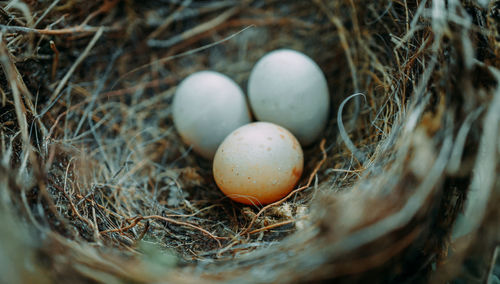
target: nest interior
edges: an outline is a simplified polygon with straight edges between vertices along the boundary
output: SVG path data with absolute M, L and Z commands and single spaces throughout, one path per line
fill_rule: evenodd
M 342 282 L 408 283 L 433 282 L 482 283 L 499 280 L 500 265 L 496 265 L 499 212 L 495 205 L 500 201 L 499 156 L 500 74 L 500 1 L 443 0 L 403 1 L 320 0 L 310 1 L 201 1 L 59 0 L 53 1 L 3 1 L 0 10 L 0 66 L 0 139 L 0 281 L 6 283 L 60 283 L 259 282 Z M 170 106 L 177 84 L 191 72 L 209 69 L 226 74 L 244 88 L 255 61 L 267 52 L 280 48 L 300 50 L 317 62 L 327 78 L 331 96 L 330 121 L 318 142 L 304 149 L 305 162 L 304 175 L 291 196 L 268 206 L 246 206 L 229 201 L 217 188 L 211 175 L 211 163 L 195 155 L 181 140 L 173 127 Z

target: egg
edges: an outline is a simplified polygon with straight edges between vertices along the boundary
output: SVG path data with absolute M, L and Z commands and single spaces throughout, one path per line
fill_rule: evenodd
M 272 122 L 287 128 L 296 136 L 303 146 L 309 145 L 319 137 L 327 122 L 329 110 L 329 94 L 326 79 L 322 71 L 314 61 L 302 53 L 287 49 L 279 49 L 271 52 L 262 57 L 256 64 L 251 72 L 248 83 L 248 92 L 250 104 L 255 115 L 258 120 Z
M 227 135 L 237 128 L 250 122 L 250 114 L 243 91 L 235 82 L 228 77 L 217 72 L 209 71 L 201 71 L 192 74 L 184 79 L 177 88 L 172 104 L 172 112 L 174 125 L 184 142 L 192 147 L 195 152 L 208 159 L 212 159 L 219 145 Z
M 303 171 L 303 154 L 301 146 L 293 134 L 284 128 L 275 124 L 267 122 L 255 122 L 239 128 L 227 136 L 217 150 L 213 162 L 213 173 L 216 184 L 225 195 L 237 202 L 254 205 L 268 204 L 281 199 L 291 192 L 298 181 Z

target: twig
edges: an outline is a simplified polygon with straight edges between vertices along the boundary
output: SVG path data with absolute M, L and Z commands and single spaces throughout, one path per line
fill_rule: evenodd
M 103 33 L 104 29 L 100 27 L 85 49 L 80 55 L 70 68 L 59 84 L 49 100 L 48 107 L 45 108 L 39 116 L 43 116 L 54 104 L 57 100 L 60 93 L 76 69 L 80 64 L 88 55 L 90 51 L 97 42 Z
M 4 7 L 0 7 L 0 14 L 5 17 L 8 21 L 14 21 L 17 25 L 22 26 L 24 25 L 24 23 L 20 21 L 15 17 L 11 15 L 6 11 L 5 11 Z
M 136 242 L 142 240 L 149 229 L 150 227 L 150 221 L 148 220 L 145 225 L 143 230 L 139 236 L 136 240 Z
M 14 65 L 11 59 L 8 51 L 3 40 L 3 34 L 0 33 L 0 59 L 4 72 L 9 83 L 12 91 L 12 95 L 14 100 L 15 111 L 17 118 L 19 126 L 24 147 L 24 152 L 27 153 L 30 147 L 30 144 L 28 132 L 28 126 L 26 116 L 26 109 L 22 99 L 20 90 L 18 84 L 17 85 L 16 73 L 13 66 Z
M 36 27 L 48 14 L 60 1 L 61 0 L 54 0 L 51 4 L 37 20 L 34 24 L 33 27 L 36 28 Z
M 86 19 L 79 25 L 82 26 L 86 26 L 87 23 L 92 19 L 98 15 L 102 13 L 108 12 L 115 7 L 120 0 L 104 0 L 104 3 L 95 11 L 88 15 Z
M 118 30 L 113 27 L 102 27 L 82 26 L 78 26 L 61 29 L 56 29 L 52 30 L 48 29 L 37 29 L 18 26 L 9 26 L 0 24 L 0 30 L 4 30 L 8 32 L 23 33 L 27 34 L 31 33 L 43 35 L 62 35 L 80 33 L 96 33 L 102 30 L 102 32 L 107 31 Z
M 296 222 L 298 220 L 288 220 L 281 222 L 270 225 L 268 225 L 268 226 L 253 230 L 249 232 L 248 233 L 248 234 L 252 234 L 271 229 L 285 225 Z
M 122 96 L 136 92 L 138 90 L 142 89 L 146 90 L 150 88 L 155 88 L 161 85 L 162 84 L 170 85 L 175 83 L 176 81 L 174 78 L 170 77 L 166 77 L 162 78 L 156 79 L 143 83 L 139 83 L 133 86 L 122 89 L 121 89 L 105 92 L 98 95 L 109 98 L 110 97 Z
M 229 9 L 223 13 L 211 20 L 203 23 L 197 26 L 178 35 L 176 35 L 167 40 L 161 41 L 152 39 L 148 40 L 148 44 L 153 45 L 156 47 L 168 48 L 182 41 L 190 38 L 202 33 L 213 29 L 226 21 L 240 10 L 238 7 L 234 7 Z
M 219 247 L 223 247 L 222 246 L 219 240 L 221 238 L 216 236 L 204 229 L 198 226 L 188 223 L 161 216 L 157 215 L 152 215 L 143 217 L 142 216 L 143 220 L 153 219 L 157 219 L 172 223 L 178 225 L 189 227 L 197 230 L 207 235 L 218 243 Z
M 94 225 L 88 218 L 82 216 L 77 209 L 71 198 L 67 193 L 63 192 L 63 194 L 66 198 L 68 201 L 72 211 L 77 217 L 89 226 L 89 228 L 91 228 L 93 232 L 95 232 L 97 228 Z
M 54 42 L 54 41 L 51 40 L 49 44 L 50 44 L 50 47 L 54 53 L 54 56 L 52 64 L 51 77 L 52 81 L 56 80 L 55 79 L 57 67 L 59 60 L 59 52 Z
M 103 234 L 114 232 L 118 232 L 123 233 L 121 232 L 127 231 L 136 226 L 139 222 L 143 220 L 143 218 L 139 216 L 139 217 L 134 218 L 132 223 L 130 225 L 123 227 L 113 229 L 105 230 L 98 233 Z
M 152 39 L 157 37 L 159 35 L 169 26 L 173 23 L 176 18 L 180 13 L 182 11 L 191 4 L 192 0 L 185 0 L 181 5 L 181 6 L 176 9 L 173 13 L 166 18 L 160 26 L 147 37 L 148 39 Z

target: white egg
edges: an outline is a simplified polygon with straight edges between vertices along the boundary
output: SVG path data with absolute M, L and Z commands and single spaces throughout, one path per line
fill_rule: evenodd
M 303 145 L 309 145 L 317 139 L 324 128 L 328 118 L 329 106 L 329 95 L 327 83 L 324 75 L 321 70 L 313 60 L 301 53 L 293 50 L 283 49 L 269 52 L 257 62 L 251 73 L 248 84 L 248 93 L 251 106 L 255 115 L 258 120 L 272 122 L 280 125 L 291 131 Z
M 219 145 L 227 135 L 237 128 L 250 122 L 250 115 L 244 94 L 241 89 L 235 82 L 225 75 L 211 71 L 201 71 L 192 74 L 183 80 L 178 87 L 175 94 L 172 105 L 173 119 L 175 127 L 185 143 L 192 146 L 193 150 L 202 156 L 208 159 L 212 159 Z
M 215 181 L 222 192 L 235 201 L 246 204 L 269 204 L 282 198 L 292 191 L 303 171 L 303 153 L 300 145 L 296 138 L 286 129 L 273 123 L 263 122 L 255 122 L 241 127 L 229 134 L 219 147 L 215 155 L 213 163 L 213 172 Z

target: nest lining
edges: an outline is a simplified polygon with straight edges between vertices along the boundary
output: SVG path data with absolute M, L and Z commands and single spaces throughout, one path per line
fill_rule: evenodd
M 471 277 L 478 272 L 469 271 L 467 253 L 473 251 L 477 267 L 495 267 L 485 259 L 495 243 L 494 220 L 498 214 L 491 205 L 478 232 L 485 236 L 481 246 L 471 237 L 450 242 L 456 218 L 463 209 L 477 160 L 479 146 L 489 151 L 483 171 L 496 173 L 498 149 L 487 146 L 499 139 L 485 134 L 488 125 L 499 125 L 492 111 L 498 103 L 498 15 L 498 2 L 485 7 L 468 1 L 423 1 L 385 1 L 367 4 L 361 1 L 265 2 L 258 1 L 205 3 L 194 1 L 155 3 L 69 1 L 64 4 L 45 3 L 7 4 L 3 8 L 2 56 L 1 177 L 3 222 L 12 230 L 4 236 L 6 255 L 19 254 L 2 276 L 10 282 L 42 281 L 117 282 L 191 281 L 295 282 L 334 279 L 338 281 L 418 282 Z M 327 76 L 332 100 L 332 115 L 321 141 L 305 150 L 305 173 L 297 192 L 286 201 L 263 209 L 235 204 L 220 194 L 212 179 L 210 163 L 192 154 L 173 129 L 169 107 L 177 82 L 192 72 L 209 68 L 229 75 L 244 87 L 253 64 L 266 52 L 283 47 L 304 51 L 316 61 Z M 34 267 L 28 274 L 20 263 L 27 259 Z M 448 258 L 450 243 L 460 247 Z M 498 187 L 498 178 L 491 178 L 490 188 Z M 342 102 L 346 105 L 340 116 L 335 115 Z M 349 95 L 360 92 L 364 95 L 345 100 Z M 489 271 L 476 277 L 495 277 Z M 339 125 L 344 125 L 346 131 L 338 133 Z M 490 203 L 499 198 L 492 193 Z M 489 134 L 499 130 L 490 126 Z

